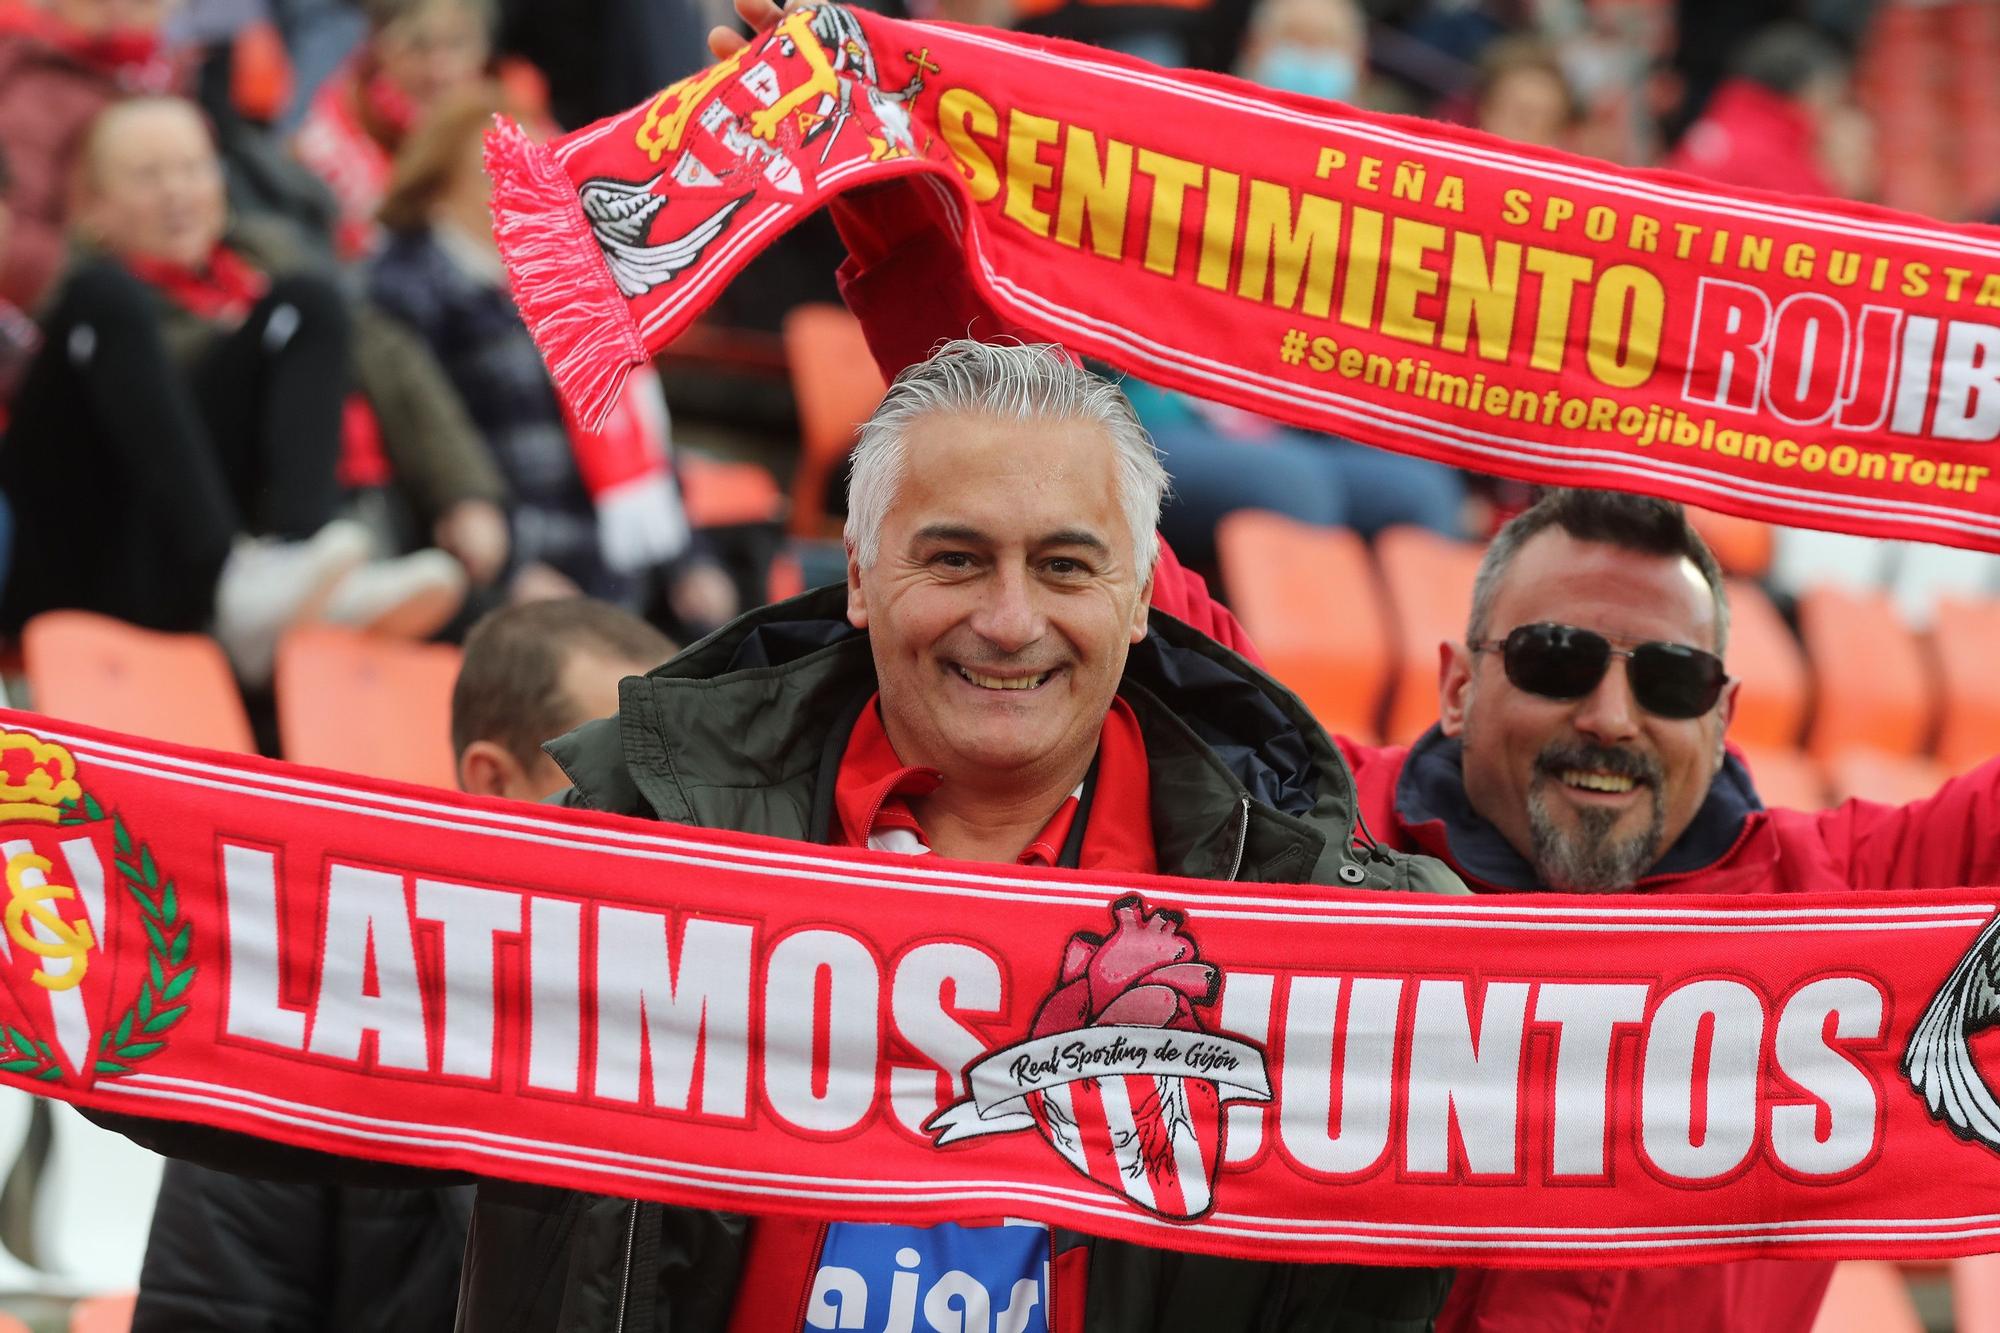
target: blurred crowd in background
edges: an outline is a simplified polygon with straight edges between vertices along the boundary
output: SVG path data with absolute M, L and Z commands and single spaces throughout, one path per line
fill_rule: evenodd
M 707 63 L 707 29 L 733 19 L 725 0 L 0 0 L 0 676 L 21 703 L 20 648 L 48 618 L 86 612 L 144 631 L 204 636 L 226 656 L 251 728 L 243 747 L 366 770 L 397 738 L 305 753 L 285 715 L 286 644 L 326 627 L 383 643 L 456 644 L 481 615 L 501 606 L 583 594 L 625 608 L 683 644 L 752 605 L 840 576 L 841 468 L 851 432 L 883 387 L 833 284 L 842 248 L 823 217 L 777 242 L 591 433 L 566 416 L 509 295 L 491 232 L 479 137 L 496 112 L 549 136 L 619 111 Z M 1077 39 L 1167 65 L 1226 71 L 1268 87 L 1477 127 L 1519 142 L 1805 196 L 1840 195 L 1972 222 L 2000 208 L 2000 3 L 1755 0 L 883 0 L 884 11 Z M 1405 739 L 1430 720 L 1437 632 L 1457 634 L 1478 543 L 1531 498 L 1524 486 L 1293 429 L 1238 410 L 1127 381 L 1176 483 L 1162 526 L 1179 553 L 1232 600 L 1278 670 L 1358 740 Z M 1816 804 L 1850 795 L 1910 796 L 1997 747 L 1954 712 L 1955 675 L 1986 676 L 1987 648 L 1954 649 L 1946 626 L 1994 624 L 2000 576 L 1986 557 L 1700 518 L 1754 604 L 1744 674 L 1766 700 L 1753 725 L 1765 795 Z M 1371 590 L 1343 642 L 1369 661 L 1326 677 L 1290 640 L 1315 610 L 1274 599 L 1243 512 L 1278 515 L 1264 535 L 1326 580 L 1345 569 Z M 390 721 L 445 757 L 431 769 L 375 763 L 387 775 L 452 781 L 442 695 L 430 715 Z M 1891 641 L 1895 669 L 1874 668 L 1855 711 L 1839 679 L 1842 659 Z M 0 1194 L 0 1239 L 19 1249 L 26 1233 Z
M 706 62 L 705 31 L 731 16 L 714 0 L 0 0 L 0 493 L 6 504 L 0 631 L 12 635 L 42 611 L 79 608 L 159 631 L 213 633 L 253 694 L 270 684 L 277 641 L 298 624 L 326 621 L 392 637 L 453 639 L 493 605 L 580 592 L 618 603 L 685 641 L 771 593 L 838 569 L 837 550 L 782 542 L 826 536 L 819 505 L 838 507 L 839 478 L 802 453 L 801 340 L 783 335 L 800 308 L 832 302 L 839 244 L 822 218 L 784 239 L 733 286 L 698 330 L 631 389 L 602 433 L 567 420 L 508 296 L 488 225 L 479 133 L 497 111 L 549 135 L 616 112 Z M 896 14 L 1014 27 L 1376 109 L 1468 123 L 1518 141 L 1790 192 L 1909 203 L 1965 218 L 2000 202 L 1992 175 L 1882 144 L 1877 126 L 1945 125 L 1977 101 L 1948 76 L 1964 52 L 1996 53 L 1959 10 L 1992 19 L 1992 5 L 1878 11 L 1861 0 L 1672 5 L 1657 0 L 913 0 Z M 1523 488 L 1280 426 L 1235 410 L 1132 384 L 1178 483 L 1166 533 L 1192 564 L 1216 572 L 1216 521 L 1245 507 L 1372 535 L 1400 524 L 1476 541 L 1525 501 Z M 1999 160 L 1970 127 L 1938 149 Z
M 0 490 L 11 513 L 0 631 L 54 608 L 86 608 L 157 630 L 214 632 L 253 691 L 268 683 L 276 640 L 295 623 L 324 619 L 395 636 L 452 638 L 494 604 L 582 592 L 631 608 L 685 639 L 768 594 L 777 542 L 731 530 L 779 520 L 800 433 L 782 330 L 798 306 L 832 301 L 839 246 L 823 219 L 789 236 L 733 286 L 693 337 L 636 386 L 597 438 L 566 419 L 510 302 L 488 228 L 479 131 L 500 111 L 547 135 L 613 114 L 706 62 L 705 30 L 730 17 L 719 0 L 0 0 Z M 1928 38 L 1940 53 L 1996 54 L 1961 16 L 1842 0 L 1674 5 L 1653 0 L 1170 0 L 919 0 L 894 11 L 1079 39 L 1169 65 L 1229 71 L 1274 88 L 1473 125 L 1518 141 L 1802 194 L 1914 203 L 1947 217 L 1971 217 L 2000 202 L 1991 169 L 1917 171 L 1924 153 L 1883 149 L 1876 127 L 1948 122 L 1977 97 L 1952 101 L 1951 57 L 1915 65 Z M 1369 535 L 1398 523 L 1477 540 L 1525 499 L 1520 488 L 1285 428 L 1212 404 L 1132 386 L 1179 483 L 1167 534 L 1191 561 L 1214 569 L 1214 523 L 1232 508 L 1263 508 Z M 703 471 L 713 456 L 761 463 L 773 478 L 767 513 L 743 473 Z M 1911 67 L 1939 77 L 1940 97 L 1920 98 Z M 813 537 L 812 515 L 792 514 L 789 532 Z M 824 552 L 805 551 L 811 575 L 829 568 Z

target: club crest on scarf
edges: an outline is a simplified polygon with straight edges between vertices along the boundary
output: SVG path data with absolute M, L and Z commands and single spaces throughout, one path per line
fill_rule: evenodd
M 1255 1046 L 1209 1032 L 1195 1010 L 1215 1003 L 1223 977 L 1215 964 L 1201 961 L 1181 913 L 1151 909 L 1135 894 L 1113 903 L 1109 934 L 1076 933 L 1066 945 L 1057 983 L 1036 1013 L 1029 1040 L 988 1054 L 966 1071 L 972 1096 L 941 1111 L 926 1125 L 939 1147 L 977 1136 L 1033 1128 L 1074 1170 L 1159 1216 L 1180 1220 L 1196 1219 L 1212 1209 L 1225 1132 L 1224 1103 L 1271 1100 L 1264 1053 Z
M 647 107 L 633 140 L 662 171 L 644 182 L 595 177 L 579 187 L 579 202 L 620 292 L 629 300 L 667 283 L 693 263 L 736 222 L 740 210 L 755 199 L 798 198 L 807 191 L 810 177 L 834 163 L 858 157 L 877 162 L 914 153 L 908 103 L 921 91 L 925 70 L 936 71 L 924 52 L 908 53 L 913 77 L 893 94 L 879 87 L 880 71 L 863 29 L 844 8 L 829 7 L 795 10 L 766 37 L 728 59 L 665 88 Z
M 65 748 L 29 733 L 0 731 L 0 865 L 4 865 L 4 899 L 0 899 L 0 1071 L 40 1081 L 84 1084 L 126 1072 L 165 1047 L 170 1031 L 184 1015 L 196 968 L 188 960 L 193 930 L 182 918 L 175 883 L 163 874 L 149 846 L 135 841 L 118 812 L 105 810 L 79 779 L 74 758 Z

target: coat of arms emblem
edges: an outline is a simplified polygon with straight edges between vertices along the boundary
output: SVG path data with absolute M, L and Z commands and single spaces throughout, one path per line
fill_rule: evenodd
M 1077 1172 L 1159 1216 L 1177 1220 L 1197 1219 L 1213 1207 L 1226 1130 L 1225 1103 L 1271 1100 L 1264 1054 L 1252 1045 L 1210 1032 L 1196 1011 L 1215 1003 L 1223 979 L 1219 967 L 1202 960 L 1179 912 L 1150 909 L 1134 894 L 1112 904 L 1112 930 L 1104 935 L 1077 932 L 1066 946 L 1057 982 L 1038 1010 L 1028 1040 L 984 1056 L 967 1072 L 971 1096 L 940 1111 L 927 1125 L 939 1147 L 982 1135 L 1033 1128 Z
M 165 1047 L 173 1027 L 183 1018 L 197 967 L 188 960 L 194 932 L 181 911 L 176 884 L 115 810 L 106 810 L 81 781 L 73 755 L 62 746 L 25 732 L 0 731 L 0 866 L 5 870 L 0 909 L 0 1071 L 35 1081 L 83 1084 L 124 1074 Z
M 722 62 L 667 87 L 648 105 L 634 142 L 662 169 L 649 180 L 594 177 L 578 187 L 580 205 L 619 292 L 630 300 L 671 282 L 738 223 L 738 211 L 754 199 L 798 197 L 840 146 L 842 153 L 880 160 L 917 152 L 908 107 L 924 86 L 924 73 L 936 69 L 924 53 L 905 53 L 915 72 L 900 89 L 885 90 L 875 54 L 860 23 L 839 4 L 793 10 L 767 37 Z

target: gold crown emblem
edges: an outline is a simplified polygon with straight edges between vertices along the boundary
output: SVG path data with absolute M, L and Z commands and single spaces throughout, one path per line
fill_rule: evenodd
M 83 792 L 75 779 L 75 761 L 66 749 L 27 733 L 0 731 L 0 822 L 23 820 L 53 823 L 58 820 L 62 803 L 78 799 Z

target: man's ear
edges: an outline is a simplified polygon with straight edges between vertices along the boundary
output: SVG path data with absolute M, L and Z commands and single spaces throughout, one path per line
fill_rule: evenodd
M 490 740 L 477 740 L 468 745 L 458 759 L 458 781 L 460 789 L 473 795 L 508 796 L 526 776 L 519 762 L 504 746 Z
M 856 629 L 864 630 L 868 629 L 868 608 L 861 581 L 862 571 L 855 548 L 851 543 L 846 546 L 846 573 L 848 593 L 847 618 Z
M 1725 758 L 1726 737 L 1737 707 L 1741 683 L 1739 679 L 1732 678 L 1726 684 L 1718 706 L 1720 710 L 1720 724 L 1717 734 L 1717 746 L 1714 761 L 1714 771 L 1719 772 Z
M 1439 645 L 1439 722 L 1442 732 L 1448 737 L 1462 734 L 1469 706 L 1475 655 L 1461 644 L 1447 640 Z
M 1148 630 L 1154 583 L 1157 576 L 1157 565 L 1148 575 L 1139 591 L 1129 629 L 1129 642 L 1135 645 L 1143 640 Z

